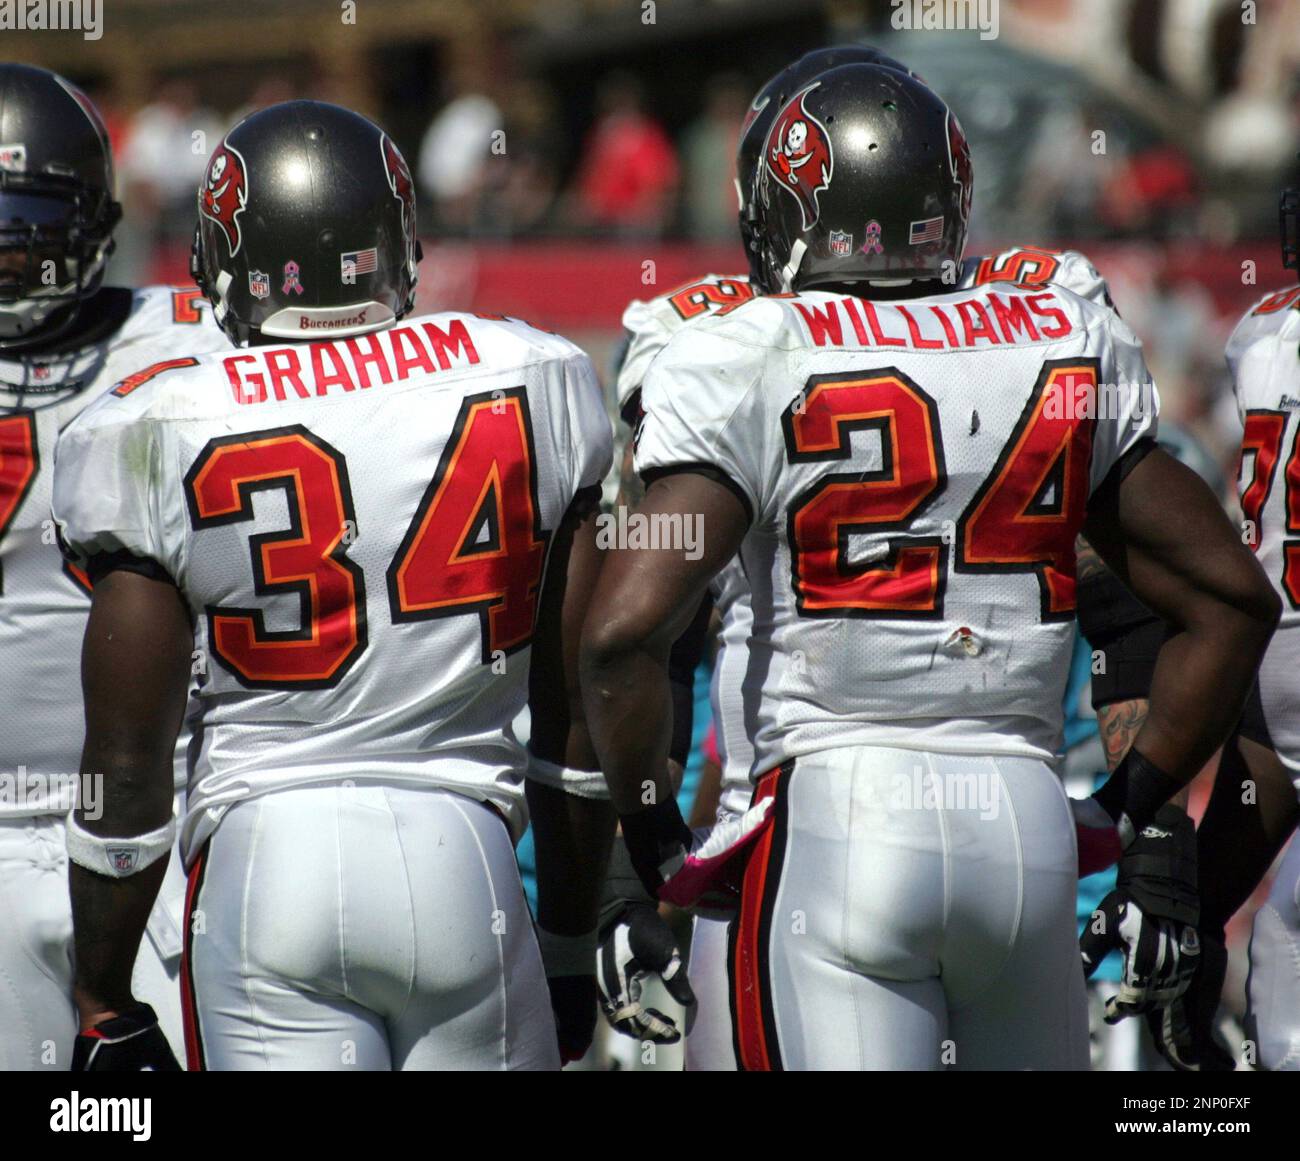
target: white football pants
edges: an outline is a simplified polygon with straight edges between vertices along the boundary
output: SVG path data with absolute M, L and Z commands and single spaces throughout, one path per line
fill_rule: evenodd
M 863 746 L 808 755 L 760 779 L 755 795 L 775 797 L 773 826 L 754 844 L 728 955 L 738 1061 L 742 1068 L 795 1070 L 1088 1069 L 1089 1051 L 1085 987 L 1075 929 L 1076 851 L 1073 820 L 1059 779 L 1046 763 L 1028 758 L 956 755 Z
M 46 816 L 0 819 L 0 1071 L 68 1070 L 78 1023 L 72 996 L 72 928 L 64 817 Z M 181 947 L 180 918 L 185 885 L 179 854 L 174 851 L 134 967 L 132 989 L 136 998 L 152 1005 L 178 1059 L 184 1059 L 179 982 Z
M 1300 1071 L 1300 839 L 1293 838 L 1275 877 L 1268 898 L 1254 916 L 1249 953 L 1247 1036 L 1257 1044 L 1257 1063 L 1261 1069 Z
M 274 791 L 231 807 L 191 869 L 186 907 L 189 922 L 185 968 L 186 1034 L 190 1069 L 231 1070 L 291 1069 L 308 1070 L 559 1069 L 558 1044 L 540 954 L 506 825 L 493 808 L 453 792 L 374 786 L 328 786 Z

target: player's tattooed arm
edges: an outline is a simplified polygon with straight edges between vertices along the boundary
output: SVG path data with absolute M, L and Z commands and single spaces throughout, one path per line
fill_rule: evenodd
M 1149 702 L 1144 698 L 1134 698 L 1099 707 L 1096 711 L 1108 771 L 1113 772 L 1134 742 L 1148 716 Z M 1186 810 L 1189 803 L 1189 787 L 1185 786 L 1170 799 L 1171 803 Z
M 592 738 L 619 815 L 632 814 L 672 798 L 667 769 L 673 717 L 668 658 L 673 644 L 695 616 L 711 580 L 737 551 L 748 527 L 748 515 L 733 491 L 713 478 L 693 472 L 678 472 L 655 477 L 637 511 L 645 514 L 700 518 L 704 531 L 699 559 L 689 560 L 684 550 L 615 549 L 607 555 L 583 634 L 582 667 L 584 700 Z
M 1112 703 L 1099 707 L 1096 712 L 1108 770 L 1113 771 L 1130 747 L 1147 718 L 1149 702 L 1144 698 L 1136 698 Z
M 1158 447 L 1145 455 L 1122 480 L 1109 480 L 1092 496 L 1086 530 L 1088 541 L 1135 595 L 1172 628 L 1155 665 L 1147 717 L 1133 742 L 1134 750 L 1178 783 L 1186 784 L 1203 766 L 1234 726 L 1280 613 L 1280 602 L 1254 556 L 1243 544 L 1212 491 L 1196 475 Z
M 102 786 L 99 811 L 77 811 L 79 825 L 96 836 L 136 836 L 166 825 L 172 814 L 174 747 L 185 707 L 193 643 L 189 611 L 178 589 L 168 581 L 120 570 L 110 572 L 96 582 L 83 648 L 82 667 L 86 733 L 80 771 L 83 786 Z M 74 992 L 83 1031 L 132 1004 L 131 979 L 139 944 L 171 856 L 164 856 L 136 874 L 111 879 L 70 862 L 69 875 L 76 966 Z

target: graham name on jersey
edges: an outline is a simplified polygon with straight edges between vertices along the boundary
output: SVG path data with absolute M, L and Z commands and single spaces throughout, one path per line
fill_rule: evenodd
M 444 327 L 428 321 L 417 326 L 404 326 L 347 339 L 232 353 L 222 361 L 236 402 L 243 405 L 325 396 L 333 389 L 346 392 L 404 381 L 417 373 L 431 373 L 479 364 L 479 356 L 464 319 L 456 318 Z
M 1024 295 L 1004 295 L 987 291 L 976 298 L 929 304 L 885 303 L 847 297 L 824 303 L 797 301 L 793 304 L 803 321 L 812 343 L 817 346 L 897 347 L 918 350 L 956 349 L 998 346 L 1024 340 L 1059 339 L 1071 333 L 1074 327 L 1052 292 Z

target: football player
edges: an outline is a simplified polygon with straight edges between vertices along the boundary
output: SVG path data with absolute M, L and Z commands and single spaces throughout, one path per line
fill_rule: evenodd
M 1214 1019 L 1226 970 L 1223 928 L 1254 890 L 1288 841 L 1291 845 L 1253 922 L 1247 992 L 1247 1061 L 1267 1070 L 1300 1070 L 1300 850 L 1293 837 L 1300 818 L 1300 689 L 1296 669 L 1295 642 L 1300 639 L 1300 547 L 1293 538 L 1300 529 L 1300 360 L 1300 286 L 1269 293 L 1246 313 L 1229 338 L 1226 353 L 1243 430 L 1239 488 L 1246 536 L 1282 602 L 1282 620 L 1261 666 L 1257 684 L 1228 746 L 1198 833 L 1204 962 L 1186 998 L 1172 1010 L 1162 1035 L 1162 1050 L 1175 1067 L 1211 1071 L 1233 1068 L 1233 1055 L 1214 1037 Z M 1300 189 L 1283 192 L 1281 211 L 1283 267 L 1296 270 Z
M 788 97 L 822 72 L 846 63 L 868 63 L 908 71 L 905 65 L 869 46 L 848 44 L 810 51 L 771 77 L 755 94 L 742 125 L 735 166 L 739 225 L 750 267 L 747 274 L 707 275 L 650 300 L 630 303 L 622 318 L 626 336 L 616 369 L 616 400 L 621 417 L 634 432 L 641 417 L 641 384 L 652 362 L 676 333 L 696 322 L 750 299 L 762 282 L 752 184 L 768 129 Z M 713 628 L 717 645 L 710 693 L 723 778 L 717 820 L 724 823 L 740 817 L 752 797 L 752 750 L 746 738 L 741 699 L 750 621 L 748 596 L 743 571 L 735 561 L 716 577 L 694 620 L 672 648 L 669 670 L 673 703 L 673 733 L 669 750 L 670 772 L 676 787 L 687 759 L 692 732 L 693 682 Z M 680 1034 L 673 1019 L 640 1003 L 646 976 L 659 973 L 670 993 L 692 1011 L 697 999 L 682 966 L 682 956 L 667 924 L 656 916 L 653 900 L 643 893 L 620 838 L 615 841 L 601 927 L 601 957 L 597 973 L 606 1019 L 628 1035 L 663 1043 L 675 1043 Z M 690 951 L 692 981 L 705 992 L 686 1045 L 686 1069 L 694 1072 L 736 1069 L 727 992 L 726 942 L 734 907 L 721 899 L 695 909 Z M 624 449 L 618 504 L 636 505 L 644 491 L 633 465 L 633 439 Z
M 103 284 L 120 208 L 115 200 L 112 157 L 103 123 L 89 98 L 63 78 L 42 68 L 0 63 L 0 504 L 0 697 L 7 708 L 0 740 L 0 907 L 5 935 L 0 942 L 0 1069 L 70 1068 L 77 1026 L 72 996 L 72 919 L 68 901 L 64 817 L 75 801 L 83 732 L 74 697 L 80 683 L 80 651 L 89 605 L 89 578 L 62 562 L 49 513 L 57 432 L 108 389 L 126 390 L 173 365 L 177 354 L 217 349 L 226 343 L 197 290 L 160 287 L 131 290 Z M 183 875 L 176 864 L 146 922 L 146 935 L 134 968 L 136 993 L 156 1010 L 173 1045 L 182 1044 L 178 979 Z M 96 812 L 101 799 L 98 785 L 82 787 L 87 809 Z
M 448 313 L 410 319 L 419 257 L 410 172 L 392 141 L 370 121 L 337 106 L 299 100 L 250 115 L 214 149 L 200 193 L 193 268 L 224 333 L 239 346 L 106 396 L 63 434 L 58 451 L 53 509 L 69 553 L 96 581 L 84 654 L 86 741 L 83 769 L 106 775 L 103 818 L 75 815 L 69 830 L 80 1022 L 90 1036 L 143 1023 L 126 974 L 173 830 L 164 807 L 165 753 L 175 732 L 192 652 L 204 661 L 194 725 L 197 751 L 181 841 L 189 875 L 184 973 L 189 1067 L 216 1069 L 553 1068 L 584 1051 L 596 1020 L 595 907 L 614 821 L 577 706 L 576 641 L 595 571 L 599 483 L 613 456 L 610 426 L 589 359 L 564 339 L 503 317 Z M 512 851 L 526 823 L 524 770 L 538 847 L 540 932 L 535 936 Z M 527 699 L 533 714 L 531 759 L 509 729 Z
M 740 911 L 729 954 L 739 1062 L 743 1068 L 1086 1068 L 1088 1052 L 1082 976 L 1073 926 L 1076 875 L 1114 861 L 1229 731 L 1277 616 L 1277 600 L 1207 488 L 1154 445 L 1156 399 L 1137 341 L 1119 317 L 1063 289 L 1000 285 L 943 293 L 942 274 L 960 262 L 972 196 L 969 151 L 945 103 L 913 77 L 875 65 L 847 65 L 824 73 L 788 98 L 766 135 L 756 197 L 763 282 L 775 290 L 675 335 L 645 377 L 636 464 L 648 488 L 639 512 L 663 524 L 702 519 L 704 552 L 615 550 L 608 555 L 584 632 L 584 690 L 589 720 L 633 864 L 648 891 L 688 904 L 744 864 Z M 667 652 L 711 580 L 740 551 L 754 618 L 743 697 L 759 780 L 743 823 L 695 846 L 667 786 Z M 1141 597 L 1178 626 L 1153 683 L 1153 713 L 1135 746 L 1095 797 L 1070 806 L 1052 768 L 1073 631 L 1074 541 L 1086 518 L 1091 540 Z

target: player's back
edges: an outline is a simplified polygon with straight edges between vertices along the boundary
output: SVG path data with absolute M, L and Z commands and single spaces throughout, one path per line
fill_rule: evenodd
M 214 825 L 213 811 L 249 795 L 290 786 L 351 780 L 441 786 L 492 802 L 519 827 L 522 751 L 506 728 L 526 699 L 528 658 L 550 537 L 578 489 L 596 483 L 609 465 L 609 425 L 587 356 L 566 341 L 514 321 L 459 314 L 408 319 L 391 329 L 342 340 L 235 349 L 101 404 L 69 431 L 59 449 L 77 466 L 60 480 L 54 507 L 70 541 L 85 552 L 125 551 L 155 560 L 179 583 L 195 616 L 201 705 L 185 840 L 191 852 Z M 102 502 L 78 496 L 77 482 L 98 479 Z M 86 544 L 86 530 L 117 529 Z
M 1061 698 L 1072 642 L 1075 542 L 1089 495 L 1123 453 L 1154 427 L 1156 403 L 1136 339 L 1118 317 L 1059 287 L 985 286 L 930 298 L 872 301 L 826 291 L 756 300 L 675 337 L 646 378 L 638 466 L 643 470 L 692 462 L 713 463 L 731 478 L 753 518 L 742 552 L 755 610 L 745 696 L 758 699 L 758 769 L 827 746 L 866 744 L 1052 756 L 1059 735 Z

